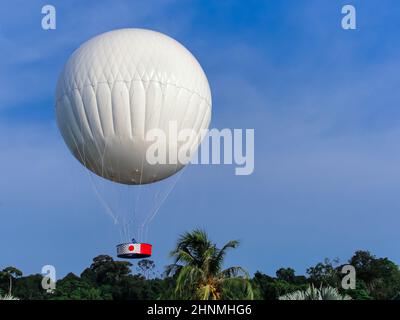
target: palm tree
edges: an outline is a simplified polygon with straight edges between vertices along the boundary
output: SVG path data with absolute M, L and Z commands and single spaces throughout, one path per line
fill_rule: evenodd
M 9 291 L 8 295 L 11 296 L 12 292 L 12 281 L 13 277 L 15 278 L 20 277 L 22 276 L 22 272 L 16 268 L 14 267 L 7 267 L 0 272 L 0 276 L 4 276 L 9 278 Z
M 303 291 L 301 290 L 286 294 L 286 295 L 279 297 L 279 300 L 351 300 L 351 297 L 345 295 L 341 295 L 337 289 L 332 287 L 322 287 L 319 289 L 314 287 L 314 285 L 312 285 Z
M 166 274 L 176 277 L 175 298 L 186 299 L 210 300 L 231 299 L 253 299 L 253 292 L 247 271 L 240 267 L 231 267 L 226 269 L 222 269 L 224 259 L 228 250 L 236 248 L 240 243 L 234 240 L 227 243 L 221 249 L 217 248 L 215 244 L 210 241 L 206 233 L 201 230 L 198 229 L 184 234 L 179 238 L 176 248 L 171 252 L 171 257 L 175 259 L 174 264 L 167 267 Z

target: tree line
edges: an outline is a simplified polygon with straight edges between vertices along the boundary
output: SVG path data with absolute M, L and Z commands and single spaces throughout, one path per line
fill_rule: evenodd
M 222 300 L 249 299 L 270 300 L 282 299 L 287 300 L 345 300 L 349 299 L 360 300 L 400 300 L 400 270 L 398 265 L 387 258 L 379 258 L 367 251 L 356 251 L 346 263 L 354 266 L 356 273 L 356 289 L 343 289 L 341 285 L 342 277 L 342 266 L 337 259 L 333 260 L 326 259 L 307 269 L 306 275 L 296 275 L 295 270 L 289 267 L 278 269 L 273 277 L 258 270 L 252 277 L 240 266 L 223 267 L 225 257 L 229 251 L 238 247 L 239 241 L 230 241 L 221 248 L 217 247 L 203 230 L 195 230 L 184 234 L 179 238 L 176 247 L 171 253 L 173 264 L 167 266 L 162 274 L 157 274 L 153 260 L 145 259 L 139 261 L 134 271 L 129 261 L 117 261 L 107 255 L 100 255 L 94 258 L 92 264 L 79 275 L 70 272 L 63 278 L 57 281 L 55 290 L 48 292 L 42 288 L 43 275 L 37 274 L 25 276 L 16 267 L 7 267 L 0 271 L 0 297 L 7 298 L 46 300 L 133 300 L 173 299 Z

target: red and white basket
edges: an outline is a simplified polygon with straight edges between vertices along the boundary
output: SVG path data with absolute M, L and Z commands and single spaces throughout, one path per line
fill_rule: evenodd
M 117 245 L 117 255 L 119 258 L 134 259 L 138 259 L 150 257 L 152 253 L 152 246 L 151 244 L 143 243 L 123 243 L 125 244 L 121 244 Z

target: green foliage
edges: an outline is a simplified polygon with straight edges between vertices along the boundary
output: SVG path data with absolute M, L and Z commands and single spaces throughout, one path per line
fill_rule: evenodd
M 279 300 L 351 300 L 351 297 L 347 295 L 343 295 L 339 293 L 338 289 L 331 287 L 323 287 L 317 288 L 312 285 L 305 290 L 298 290 L 280 297 L 279 296 Z
M 143 276 L 131 274 L 131 263 L 124 261 L 114 261 L 111 256 L 101 255 L 94 258 L 91 266 L 83 271 L 80 277 L 72 273 L 67 274 L 63 279 L 57 281 L 55 293 L 46 298 L 57 300 L 137 300 L 156 299 L 160 298 L 162 294 L 169 290 L 171 286 L 166 279 L 150 279 L 146 280 Z
M 39 300 L 48 299 L 49 297 L 46 291 L 42 289 L 41 282 L 43 277 L 39 274 L 36 274 L 16 279 L 14 285 L 13 294 L 23 300 Z
M 10 266 L 11 267 L 7 267 L 0 272 L 0 278 L 5 279 L 3 278 L 7 278 L 9 283 L 8 292 L 8 296 L 12 296 L 12 287 L 13 281 L 14 279 L 22 276 L 22 272 L 18 269 Z
M 115 261 L 109 256 L 105 255 L 101 255 L 94 258 L 92 263 L 89 269 L 83 272 L 82 277 L 89 282 L 96 284 L 103 284 L 114 285 L 119 283 L 131 274 L 131 269 L 132 263 L 125 261 Z
M 256 272 L 253 279 L 253 287 L 255 287 L 257 294 L 255 298 L 265 300 L 276 300 L 281 296 L 294 291 L 299 290 L 303 290 L 307 288 L 307 282 L 305 277 L 301 277 L 293 275 L 289 278 L 285 278 L 291 282 L 282 279 L 282 273 L 278 271 L 283 270 L 282 268 L 277 271 L 278 277 L 274 278 L 264 274 L 259 271 Z
M 372 297 L 371 297 L 367 288 L 365 284 L 362 280 L 358 280 L 357 282 L 356 280 L 356 289 L 350 289 L 345 291 L 352 299 L 357 300 L 371 300 L 374 298 Z
M 281 280 L 285 281 L 289 283 L 293 283 L 295 279 L 295 270 L 291 268 L 281 268 L 276 271 L 276 276 L 278 280 Z
M 352 290 L 345 290 L 341 288 L 342 275 L 340 261 L 326 259 L 307 269 L 308 277 L 296 274 L 293 268 L 279 268 L 273 277 L 257 271 L 251 280 L 246 271 L 239 267 L 222 268 L 228 250 L 237 248 L 238 241 L 230 241 L 220 249 L 210 241 L 206 233 L 200 230 L 195 230 L 180 237 L 176 247 L 171 254 L 175 262 L 167 268 L 165 277 L 156 277 L 155 265 L 152 260 L 142 259 L 135 268 L 139 273 L 132 274 L 132 264 L 125 261 L 114 261 L 112 257 L 105 255 L 100 255 L 94 258 L 92 264 L 82 272 L 80 276 L 70 273 L 57 281 L 55 291 L 49 294 L 42 287 L 42 275 L 38 274 L 23 276 L 21 271 L 14 267 L 8 267 L 0 271 L 0 299 L 4 299 L 41 300 L 47 299 L 58 300 L 120 300 L 175 299 L 220 299 L 224 300 L 247 299 L 259 299 L 272 300 L 281 299 L 310 300 L 341 300 L 351 298 L 355 300 L 370 300 L 374 299 L 389 300 L 400 300 L 400 271 L 398 266 L 387 258 L 378 258 L 367 251 L 357 251 L 347 262 L 354 266 L 356 271 L 356 288 Z
M 400 292 L 396 294 L 392 299 L 393 300 L 400 300 Z
M 340 260 L 336 258 L 332 261 L 328 259 L 324 259 L 324 261 L 316 264 L 316 265 L 307 269 L 307 273 L 309 276 L 309 281 L 319 287 L 322 286 L 326 286 L 339 287 L 341 282 L 341 276 L 340 269 L 338 266 Z
M 167 274 L 174 276 L 176 280 L 176 285 L 174 293 L 174 297 L 178 299 L 212 300 L 231 299 L 253 299 L 253 292 L 247 272 L 240 267 L 231 267 L 223 270 L 223 262 L 228 250 L 236 248 L 239 244 L 238 241 L 230 241 L 220 249 L 213 243 L 209 239 L 207 234 L 201 230 L 196 230 L 183 234 L 179 239 L 175 249 L 171 252 L 171 256 L 175 259 L 174 264 L 167 267 Z
M 20 299 L 8 294 L 1 296 L 0 294 L 0 300 L 20 300 Z
M 102 292 L 99 288 L 93 287 L 91 283 L 85 280 L 80 278 L 73 273 L 69 273 L 62 279 L 58 281 L 55 292 L 50 299 L 59 300 L 102 300 L 106 298 L 106 295 L 102 295 Z M 112 296 L 108 296 L 110 298 Z
M 357 251 L 349 261 L 349 263 L 355 267 L 356 271 L 357 279 L 363 281 L 366 290 L 373 299 L 383 299 L 387 300 L 392 299 L 400 292 L 400 270 L 398 266 L 387 258 L 377 258 L 368 251 Z
M 143 259 L 138 262 L 138 264 L 137 269 L 142 276 L 146 279 L 148 279 L 155 276 L 155 271 L 154 273 L 155 265 L 154 261 L 153 261 L 149 259 Z

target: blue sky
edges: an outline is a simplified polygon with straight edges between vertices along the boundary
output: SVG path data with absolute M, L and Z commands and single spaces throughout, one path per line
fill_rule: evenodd
M 155 246 L 154 258 L 160 270 L 169 262 L 168 253 L 173 247 L 179 234 L 196 227 L 204 227 L 219 245 L 233 238 L 241 240 L 241 246 L 229 255 L 227 264 L 240 264 L 252 272 L 259 270 L 272 274 L 279 267 L 292 266 L 299 273 L 326 257 L 346 259 L 357 249 L 366 249 L 400 263 L 399 236 L 400 214 L 400 124 L 399 55 L 400 5 L 397 0 L 329 1 L 312 0 L 228 1 L 1 1 L 0 6 L 0 166 L 3 170 L 0 180 L 0 267 L 15 265 L 27 274 L 39 272 L 44 264 L 55 265 L 59 277 L 71 271 L 79 274 L 94 256 L 103 253 L 113 255 L 119 235 L 95 195 L 85 170 L 71 155 L 62 141 L 54 119 L 54 94 L 57 77 L 69 55 L 84 41 L 102 32 L 123 27 L 149 28 L 168 34 L 184 44 L 200 61 L 209 79 L 213 97 L 212 128 L 255 128 L 255 172 L 250 176 L 235 176 L 233 166 L 192 166 L 187 169 L 151 226 L 148 237 Z M 341 29 L 341 7 L 349 2 L 357 8 L 357 30 L 347 31 Z M 57 10 L 57 29 L 49 32 L 41 29 L 41 9 L 44 4 L 54 4 Z

